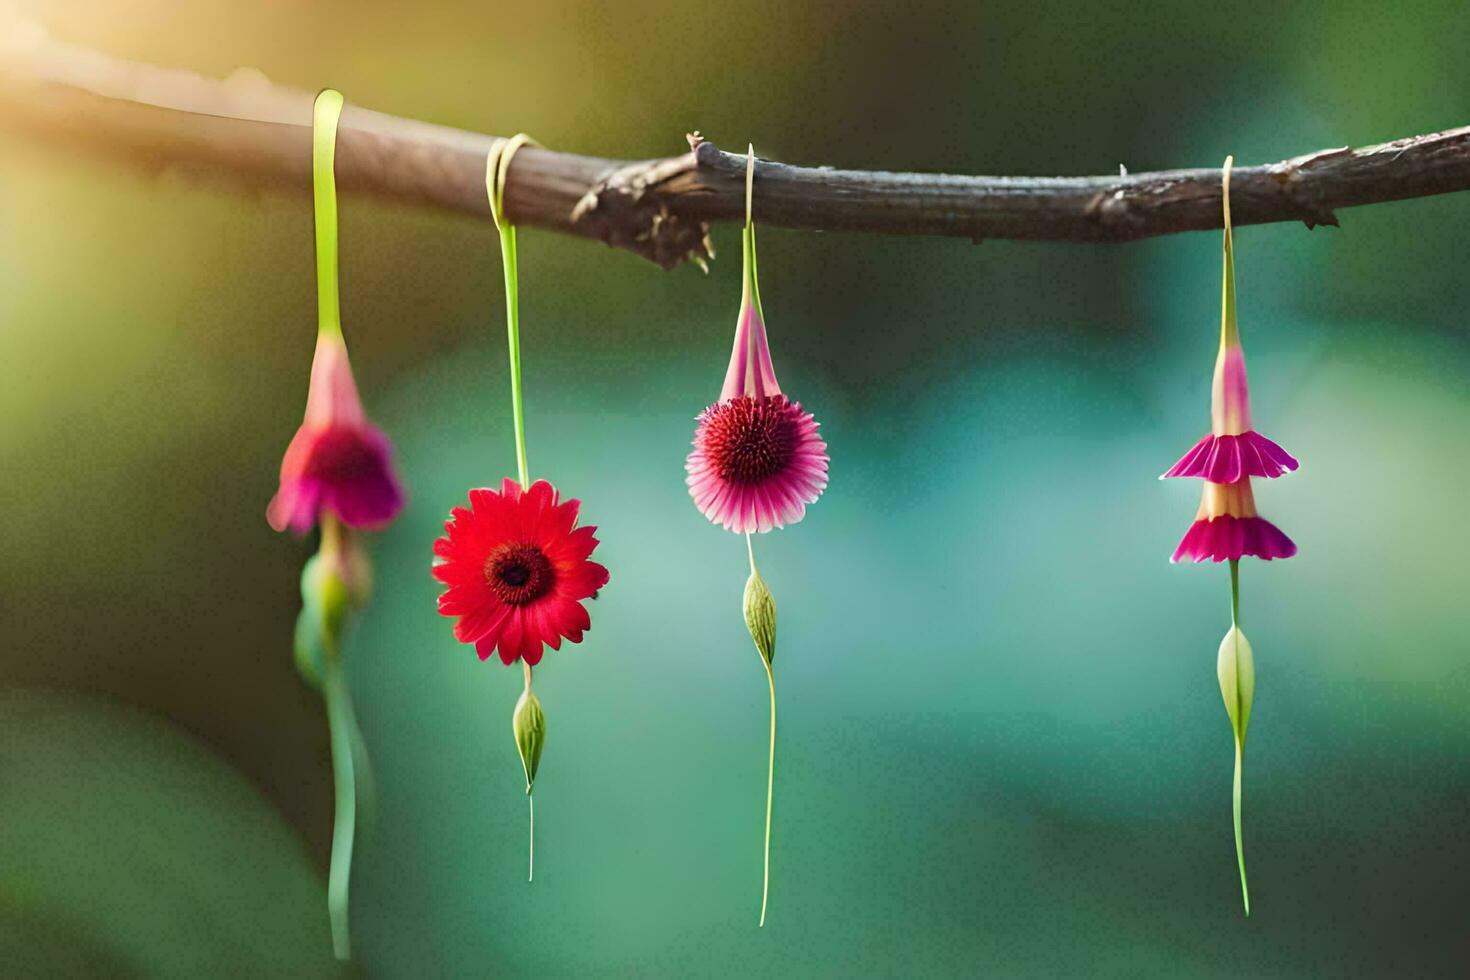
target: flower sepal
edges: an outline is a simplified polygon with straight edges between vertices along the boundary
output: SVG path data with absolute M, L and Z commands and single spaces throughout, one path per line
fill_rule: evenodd
M 524 690 L 515 707 L 513 715 L 513 732 L 526 780 L 526 793 L 531 793 L 545 742 L 545 718 L 541 703 L 529 686 Z
M 1238 745 L 1244 746 L 1254 698 L 1255 684 L 1255 673 L 1252 648 L 1244 633 L 1236 626 L 1232 626 L 1221 642 L 1217 658 L 1217 675 L 1223 699 Z
M 773 596 L 763 579 L 753 567 L 744 591 L 743 613 L 746 624 L 756 648 L 768 666 L 773 663 L 776 635 L 776 608 Z
M 294 658 L 298 671 L 309 686 L 319 691 L 322 687 L 326 658 L 338 656 L 352 612 L 365 606 L 371 596 L 372 582 L 371 565 L 355 534 L 329 518 L 324 522 L 321 548 L 307 562 L 303 569 L 300 585 L 302 607 L 296 622 L 294 642 Z

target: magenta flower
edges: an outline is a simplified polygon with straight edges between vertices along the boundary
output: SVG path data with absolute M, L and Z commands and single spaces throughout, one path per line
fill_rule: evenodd
M 776 643 L 776 609 L 774 597 L 757 569 L 752 534 L 798 522 L 827 486 L 829 457 L 814 417 L 782 393 L 774 372 L 758 288 L 752 201 L 755 170 L 753 147 L 748 152 L 746 174 L 746 220 L 742 235 L 743 266 L 741 303 L 731 357 L 719 399 L 700 414 L 686 466 L 688 487 L 696 507 L 713 523 L 745 536 L 750 567 L 743 600 L 743 617 L 767 677 L 770 696 L 770 727 L 762 895 L 759 924 L 763 927 L 768 907 L 776 740 L 776 692 L 773 661 Z
M 319 332 L 303 423 L 293 437 L 282 459 L 279 489 L 267 508 L 268 521 L 277 532 L 288 528 L 302 535 L 314 526 L 323 512 L 331 512 L 352 528 L 378 529 L 389 523 L 401 509 L 405 497 L 391 465 L 391 445 L 386 436 L 366 419 L 349 363 L 347 350 L 340 329 Z
M 1232 318 L 1223 331 L 1212 388 L 1212 431 L 1202 439 L 1160 478 L 1199 477 L 1215 483 L 1230 484 L 1247 477 L 1275 478 L 1298 468 L 1299 462 L 1278 444 L 1253 429 L 1245 363 L 1238 332 Z
M 817 500 L 827 485 L 828 463 L 827 448 L 813 415 L 783 395 L 775 376 L 756 283 L 753 228 L 748 226 L 744 240 L 745 262 L 744 287 L 731 358 L 719 400 L 700 414 L 686 468 L 686 481 L 695 505 L 710 521 L 736 533 L 766 532 L 802 520 L 807 506 Z
M 1235 764 L 1232 794 L 1235 843 L 1245 914 L 1250 913 L 1242 828 L 1242 786 L 1243 754 L 1255 689 L 1254 654 L 1240 624 L 1239 559 L 1249 556 L 1270 560 L 1295 556 L 1298 548 L 1285 533 L 1257 513 L 1251 481 L 1253 477 L 1271 479 L 1298 468 L 1298 461 L 1279 445 L 1253 429 L 1245 363 L 1238 330 L 1229 199 L 1231 159 L 1227 158 L 1223 171 L 1223 288 L 1221 337 L 1212 386 L 1212 431 L 1161 477 L 1198 477 L 1204 481 L 1202 501 L 1194 520 L 1173 553 L 1171 560 L 1230 562 L 1232 624 L 1217 651 L 1216 675 L 1235 739 Z
M 1229 223 L 1227 186 L 1224 291 L 1221 338 L 1212 385 L 1211 431 L 1159 478 L 1196 477 L 1205 481 L 1202 501 L 1194 521 L 1174 551 L 1171 561 L 1218 562 L 1252 556 L 1267 560 L 1293 557 L 1298 549 L 1288 536 L 1257 513 L 1250 478 L 1273 479 L 1298 468 L 1299 461 L 1275 442 L 1253 429 L 1245 362 L 1236 317 L 1232 243 Z

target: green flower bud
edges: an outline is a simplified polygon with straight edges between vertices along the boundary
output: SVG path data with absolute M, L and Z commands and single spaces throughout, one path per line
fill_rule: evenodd
M 1219 648 L 1217 663 L 1217 674 L 1222 695 L 1238 744 L 1244 745 L 1254 697 L 1255 677 L 1252 649 L 1247 639 L 1238 627 L 1232 626 L 1223 639 Z
M 294 648 L 295 662 L 299 673 L 312 689 L 321 690 L 326 657 L 337 655 L 352 611 L 365 605 L 370 596 L 372 583 L 371 566 L 357 536 L 331 520 L 324 520 L 321 548 L 304 566 L 301 581 L 302 608 L 296 623 Z
M 744 619 L 757 649 L 769 667 L 773 660 L 776 637 L 776 609 L 773 597 L 765 582 L 752 567 L 752 573 L 746 584 L 744 595 Z
M 518 701 L 513 714 L 513 732 L 526 779 L 526 793 L 531 793 L 545 741 L 545 723 L 544 714 L 539 700 L 528 687 Z

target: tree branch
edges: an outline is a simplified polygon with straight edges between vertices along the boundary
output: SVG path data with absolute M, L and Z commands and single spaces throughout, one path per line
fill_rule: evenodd
M 122 60 L 47 39 L 42 29 L 26 22 L 0 31 L 0 126 L 156 170 L 182 167 L 254 185 L 310 189 L 310 94 L 272 85 L 257 72 L 242 70 L 223 81 Z M 1221 225 L 1220 170 L 1200 169 L 1090 177 L 988 177 L 833 170 L 758 161 L 754 216 L 764 224 L 800 229 L 1027 240 L 1122 242 Z M 692 134 L 690 152 L 665 159 L 623 162 L 527 147 L 514 156 L 505 204 L 512 221 L 604 241 L 670 268 L 685 260 L 709 258 L 709 223 L 744 217 L 743 160 Z M 1234 169 L 1231 210 L 1236 225 L 1289 221 L 1336 225 L 1335 209 L 1470 189 L 1470 126 L 1364 148 L 1324 150 L 1268 165 Z M 339 129 L 337 174 L 343 189 L 489 218 L 483 166 L 495 138 L 348 106 Z

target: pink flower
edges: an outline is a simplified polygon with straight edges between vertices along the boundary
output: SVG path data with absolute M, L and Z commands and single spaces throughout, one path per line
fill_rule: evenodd
M 386 436 L 367 421 L 352 374 L 345 344 L 340 331 L 323 330 L 318 335 L 304 420 L 288 446 L 281 464 L 279 489 L 267 508 L 267 520 L 276 531 L 292 530 L 303 535 L 315 525 L 323 512 L 333 513 L 349 526 L 368 530 L 382 528 L 400 512 L 405 498 L 391 464 L 392 448 Z
M 1298 460 L 1276 443 L 1252 428 L 1245 360 L 1236 329 L 1227 329 L 1223 334 L 1212 386 L 1212 431 L 1202 439 L 1160 478 L 1197 477 L 1217 483 L 1232 483 L 1246 477 L 1276 478 L 1299 467 Z
M 1229 222 L 1227 183 L 1224 293 L 1221 338 L 1212 384 L 1211 431 L 1159 478 L 1194 477 L 1205 480 L 1203 498 L 1195 520 L 1174 551 L 1171 561 L 1218 562 L 1250 556 L 1268 560 L 1296 555 L 1297 547 L 1278 527 L 1257 515 L 1250 478 L 1273 479 L 1298 468 L 1299 461 L 1275 442 L 1253 429 L 1245 362 L 1236 318 L 1232 243 Z
M 745 283 L 731 358 L 719 400 L 701 413 L 686 464 L 687 484 L 696 506 L 710 521 L 736 533 L 764 532 L 802 520 L 807 506 L 818 499 L 826 487 L 829 458 L 813 415 L 783 395 L 776 379 L 756 285 L 753 227 L 747 225 L 745 236 Z

